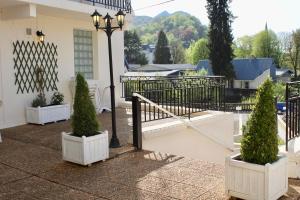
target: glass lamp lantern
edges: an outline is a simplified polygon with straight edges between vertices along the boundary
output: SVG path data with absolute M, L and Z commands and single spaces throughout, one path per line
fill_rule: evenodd
M 122 10 L 118 10 L 120 11 L 115 15 L 117 19 L 117 22 L 120 27 L 121 30 L 124 24 L 125 15 L 123 11 Z
M 93 20 L 93 23 L 97 30 L 100 28 L 100 20 L 102 15 L 100 14 L 99 13 L 96 9 L 95 11 L 91 16 Z

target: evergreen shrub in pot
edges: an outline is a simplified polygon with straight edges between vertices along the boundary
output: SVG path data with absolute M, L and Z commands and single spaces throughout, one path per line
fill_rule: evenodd
M 73 106 L 74 113 L 72 117 L 72 133 L 62 133 L 62 143 L 63 159 L 68 161 L 83 165 L 89 165 L 95 162 L 107 159 L 109 155 L 108 133 L 107 131 L 101 132 L 99 130 L 99 124 L 97 120 L 96 111 L 91 99 L 90 99 L 88 86 L 87 83 L 82 75 L 78 74 L 76 78 L 76 90 L 75 94 L 74 107 Z
M 225 169 L 225 187 L 228 195 L 244 199 L 277 199 L 286 193 L 288 188 L 287 156 L 278 154 L 277 117 L 274 99 L 273 82 L 268 78 L 259 88 L 256 97 L 256 104 L 245 127 L 243 129 L 243 138 L 241 144 L 241 154 L 240 154 L 226 158 Z

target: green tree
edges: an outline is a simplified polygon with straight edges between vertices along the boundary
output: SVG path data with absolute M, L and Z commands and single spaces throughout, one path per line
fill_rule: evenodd
M 92 136 L 98 134 L 99 128 L 99 124 L 97 120 L 96 111 L 93 103 L 91 99 L 90 98 L 88 85 L 84 78 L 81 74 L 77 74 L 76 81 L 76 88 L 74 104 L 74 112 L 72 118 L 72 122 L 73 134 L 78 137 L 87 136 L 87 137 Z
M 192 43 L 188 49 L 187 49 L 186 53 L 187 61 L 192 64 L 196 65 L 200 60 L 204 60 L 209 58 L 208 40 L 203 38 L 201 39 L 200 39 L 196 42 Z
M 161 30 L 158 35 L 158 40 L 155 48 L 154 57 L 154 61 L 152 61 L 156 64 L 170 64 L 172 63 L 171 58 L 170 48 L 169 47 L 168 40 L 165 33 Z
M 234 55 L 238 58 L 250 58 L 252 56 L 253 46 L 253 37 L 251 36 L 244 36 L 239 38 L 235 41 L 234 48 Z
M 276 111 L 274 103 L 274 97 L 273 84 L 271 80 L 267 79 L 259 88 L 256 97 L 256 103 L 248 121 L 243 129 L 243 138 L 241 144 L 241 157 L 244 161 L 252 163 L 259 164 L 263 165 L 267 163 L 271 163 L 277 160 L 278 148 L 277 130 Z
M 266 27 L 266 30 L 260 32 L 254 36 L 253 45 L 253 49 L 252 53 L 255 57 L 259 57 L 272 58 L 274 59 L 275 64 L 279 64 L 280 57 L 282 56 L 282 53 L 280 49 L 280 44 L 278 39 L 276 35 L 273 31 L 269 30 Z
M 170 33 L 178 40 L 182 41 L 185 48 L 189 47 L 190 43 L 193 41 L 206 36 L 207 31 L 207 27 L 201 24 L 198 18 L 194 17 L 187 13 L 183 12 L 174 12 L 176 13 L 165 15 L 160 15 L 156 17 L 152 18 L 148 18 L 143 16 L 135 16 L 133 20 L 133 25 L 131 28 L 132 30 L 136 30 L 141 39 L 143 44 L 155 44 L 157 40 L 157 30 L 164 30 L 170 42 L 171 42 Z
M 292 66 L 294 71 L 295 77 L 298 77 L 298 73 L 297 73 L 299 69 L 300 65 L 300 29 L 298 29 L 291 34 L 288 42 L 287 55 L 289 61 L 291 66 Z
M 173 63 L 174 64 L 181 64 L 185 63 L 186 60 L 185 55 L 185 50 L 181 41 L 177 40 L 171 40 L 170 42 L 171 52 Z
M 142 48 L 140 40 L 136 32 L 134 31 L 125 31 L 124 38 L 125 56 L 128 62 L 134 64 L 139 64 L 143 65 L 148 64 L 148 61 L 145 54 L 142 52 Z
M 231 25 L 233 18 L 231 11 L 229 10 L 229 6 L 230 0 L 207 0 L 207 6 L 206 6 L 210 22 L 208 34 L 209 42 L 208 40 L 209 55 L 209 59 L 211 62 L 212 68 L 215 75 L 223 75 L 228 79 L 232 79 L 236 76 L 231 62 L 233 58 L 233 51 L 232 47 L 233 43 L 233 38 L 232 34 Z

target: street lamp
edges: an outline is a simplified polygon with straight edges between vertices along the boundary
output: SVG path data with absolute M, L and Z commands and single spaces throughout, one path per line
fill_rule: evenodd
M 93 23 L 97 31 L 100 29 L 104 31 L 106 34 L 108 38 L 109 61 L 110 73 L 110 82 L 111 98 L 111 102 L 112 122 L 112 137 L 110 143 L 110 147 L 112 148 L 116 148 L 120 147 L 120 143 L 118 137 L 117 138 L 116 125 L 115 104 L 115 90 L 113 73 L 112 52 L 111 41 L 111 37 L 113 32 L 118 29 L 122 30 L 123 24 L 124 26 L 124 21 L 125 15 L 122 10 L 118 10 L 120 11 L 115 15 L 116 17 L 118 26 L 114 27 L 112 26 L 112 22 L 113 18 L 107 13 L 107 15 L 103 18 L 104 22 L 103 27 L 101 25 L 101 19 L 102 15 L 96 10 L 95 11 L 91 16 L 93 20 Z

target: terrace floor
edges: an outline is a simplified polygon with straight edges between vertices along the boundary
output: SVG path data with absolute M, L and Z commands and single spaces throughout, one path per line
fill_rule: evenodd
M 98 162 L 89 167 L 85 167 L 62 161 L 60 132 L 65 131 L 70 131 L 70 122 L 63 122 L 42 126 L 28 125 L 2 130 L 3 143 L 0 143 L 0 200 L 12 199 L 16 200 L 21 199 L 33 200 L 38 199 L 98 199 L 153 199 L 157 200 L 162 199 L 229 199 L 224 193 L 224 166 L 199 160 L 146 151 L 134 152 L 131 146 L 126 144 L 131 133 L 130 117 L 123 108 L 117 110 L 119 135 L 123 148 L 111 151 L 111 158 L 105 162 Z M 298 199 L 300 195 L 300 180 L 289 180 L 289 193 L 281 199 Z M 106 113 L 99 116 L 104 128 L 109 130 L 110 114 Z

